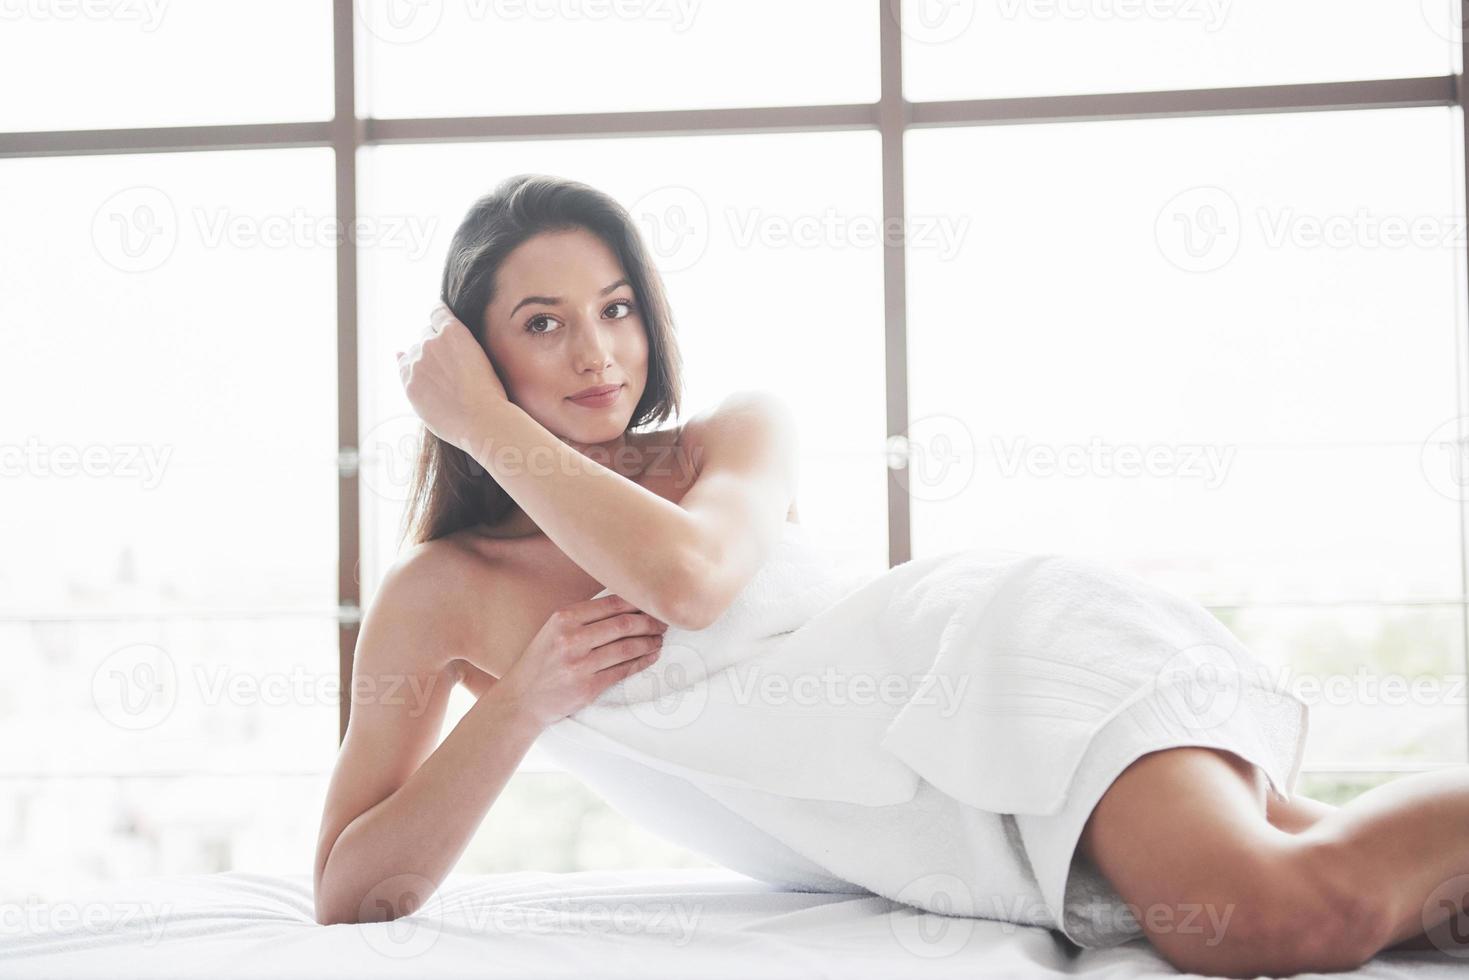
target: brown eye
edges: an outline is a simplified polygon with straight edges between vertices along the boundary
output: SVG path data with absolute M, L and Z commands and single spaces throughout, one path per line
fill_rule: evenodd
M 549 330 L 538 330 L 534 329 L 534 325 L 538 322 L 544 320 L 549 321 L 549 317 L 543 314 L 534 316 L 527 321 L 526 326 L 526 332 L 539 335 L 543 335 L 550 332 Z

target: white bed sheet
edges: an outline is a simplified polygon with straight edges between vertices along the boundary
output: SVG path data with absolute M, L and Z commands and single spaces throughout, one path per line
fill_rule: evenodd
M 416 914 L 386 924 L 319 926 L 313 919 L 309 876 L 238 872 L 148 877 L 98 887 L 71 901 L 5 907 L 0 945 L 0 978 L 285 978 L 433 976 L 437 978 L 558 977 L 723 977 L 966 978 L 997 976 L 1179 977 L 1142 939 L 1105 950 L 1079 950 L 1050 930 L 989 920 L 948 917 L 927 913 L 877 896 L 785 891 L 725 869 L 695 869 L 455 875 Z M 1445 980 L 1466 976 L 1467 961 L 1430 951 L 1383 954 L 1357 973 L 1320 975 Z

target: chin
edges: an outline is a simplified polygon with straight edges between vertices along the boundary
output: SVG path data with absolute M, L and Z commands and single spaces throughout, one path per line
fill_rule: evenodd
M 603 443 L 616 439 L 626 428 L 630 420 L 630 413 L 623 411 L 592 417 L 578 417 L 588 415 L 587 411 L 567 402 L 561 412 L 557 413 L 554 418 L 536 418 L 546 428 L 562 438 L 585 444 Z

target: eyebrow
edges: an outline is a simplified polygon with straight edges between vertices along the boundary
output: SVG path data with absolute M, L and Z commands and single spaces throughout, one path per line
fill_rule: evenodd
M 532 295 L 524 298 L 511 310 L 507 317 L 513 317 L 520 308 L 528 304 L 536 304 L 556 306 L 563 302 L 563 297 L 538 296 Z M 600 290 L 599 296 L 604 296 L 622 286 L 629 284 L 627 278 L 622 278 Z

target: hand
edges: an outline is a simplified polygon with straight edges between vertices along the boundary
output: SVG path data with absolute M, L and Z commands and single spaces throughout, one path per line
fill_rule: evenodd
M 486 409 L 498 402 L 508 402 L 508 395 L 483 349 L 470 330 L 441 302 L 431 313 L 429 327 L 409 351 L 396 353 L 399 374 L 412 407 L 428 428 L 440 438 L 467 452 L 474 439 L 473 427 Z
M 508 697 L 529 713 L 542 728 L 555 723 L 595 700 L 610 686 L 655 662 L 669 624 L 638 610 L 623 597 L 613 594 L 557 608 L 492 690 Z

